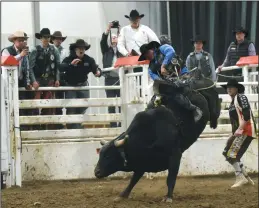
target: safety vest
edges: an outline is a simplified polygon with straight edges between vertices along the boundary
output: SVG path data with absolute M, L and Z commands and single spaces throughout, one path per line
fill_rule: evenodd
M 46 53 L 44 52 L 44 48 L 43 48 L 39 45 L 37 45 L 36 48 L 37 52 L 36 61 L 34 69 L 34 73 L 36 78 L 40 78 L 41 77 L 46 78 L 51 77 L 55 77 L 56 73 L 57 66 L 57 62 L 55 54 L 55 46 L 51 45 L 49 45 L 48 52 Z

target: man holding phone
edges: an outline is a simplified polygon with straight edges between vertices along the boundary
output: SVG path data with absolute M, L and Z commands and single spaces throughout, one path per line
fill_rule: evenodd
M 102 53 L 103 57 L 102 59 L 103 63 L 103 68 L 106 68 L 114 66 L 115 62 L 116 62 L 117 58 L 122 57 L 122 55 L 118 50 L 117 46 L 119 30 L 119 22 L 117 21 L 112 21 L 114 22 L 109 22 L 108 26 L 106 30 L 102 35 L 102 37 L 100 43 Z M 104 73 L 105 81 L 105 86 L 109 86 L 120 85 L 118 70 L 111 70 L 113 71 L 106 72 Z M 105 90 L 107 98 L 116 97 L 120 97 L 120 90 L 116 89 L 114 90 Z M 108 108 L 108 112 L 111 113 L 115 113 L 116 111 L 115 107 L 113 106 L 109 106 Z M 117 28 L 117 36 L 116 34 L 112 34 L 111 31 L 112 28 Z M 110 125 L 112 127 L 116 127 L 119 125 L 115 122 L 111 122 Z M 108 37 L 110 34 L 110 39 L 108 42 Z M 120 107 L 119 110 L 120 112 Z
M 8 40 L 14 44 L 10 46 L 3 49 L 1 55 L 4 56 L 10 56 L 10 55 L 14 56 L 17 61 L 19 61 L 18 71 L 19 87 L 24 87 L 28 90 L 31 90 L 32 88 L 30 81 L 30 73 L 29 64 L 28 53 L 29 51 L 27 45 L 27 39 L 29 38 L 25 32 L 21 31 L 17 31 L 10 36 L 9 35 Z M 25 97 L 21 95 L 24 93 L 20 93 L 20 96 Z

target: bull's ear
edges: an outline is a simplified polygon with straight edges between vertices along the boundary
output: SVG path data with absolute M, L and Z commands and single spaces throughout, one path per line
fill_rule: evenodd
M 100 143 L 102 146 L 106 144 L 108 142 L 104 140 L 101 140 Z

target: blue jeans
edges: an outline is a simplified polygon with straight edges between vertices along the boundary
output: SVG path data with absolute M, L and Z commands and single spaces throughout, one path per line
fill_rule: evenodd
M 67 91 L 65 94 L 65 98 L 68 99 L 84 98 L 88 98 L 90 97 L 89 90 L 84 90 L 86 91 Z M 67 115 L 78 114 L 84 114 L 87 109 L 87 107 L 82 107 L 84 108 L 67 108 Z M 67 124 L 67 128 L 70 129 L 81 129 L 83 128 L 81 124 L 79 123 L 77 124 Z

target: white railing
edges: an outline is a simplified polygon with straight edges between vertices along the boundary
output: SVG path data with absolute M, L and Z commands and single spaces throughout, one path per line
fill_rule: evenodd
M 6 101 L 10 101 L 5 105 L 6 109 L 0 108 L 6 114 L 2 119 L 6 120 L 7 128 L 6 137 L 2 134 L 2 141 L 6 142 L 7 149 L 11 150 L 8 157 L 8 166 L 5 170 L 10 169 L 11 175 L 7 177 L 7 186 L 16 185 L 21 186 L 21 137 L 24 144 L 55 143 L 74 142 L 97 141 L 103 139 L 112 139 L 126 129 L 137 112 L 144 110 L 152 95 L 152 89 L 149 89 L 153 82 L 149 79 L 147 66 L 142 64 L 143 72 L 137 73 L 133 73 L 133 67 L 140 67 L 140 65 L 135 66 L 127 66 L 116 69 L 112 68 L 103 69 L 103 71 L 119 70 L 120 86 L 98 86 L 76 87 L 40 87 L 38 91 L 57 91 L 80 90 L 92 90 L 119 89 L 121 93 L 121 98 L 103 98 L 75 99 L 24 100 L 18 100 L 18 77 L 16 67 L 1 67 L 5 74 L 4 79 L 7 81 L 5 87 Z M 19 109 L 52 108 L 85 107 L 107 107 L 112 106 L 121 107 L 121 113 L 109 114 L 100 114 L 68 115 L 64 111 L 63 115 L 51 115 L 19 116 Z M 49 130 L 20 131 L 20 125 L 49 124 L 90 123 L 114 122 L 121 122 L 122 128 L 77 129 Z M 216 130 L 212 130 L 208 125 L 199 139 L 223 138 L 227 138 L 231 130 L 230 124 L 220 124 Z M 248 94 L 248 99 L 252 104 L 255 116 L 258 117 L 258 94 Z M 254 80 L 245 79 L 244 84 L 249 91 L 252 86 L 257 86 L 259 83 Z M 228 119 L 228 111 L 222 109 L 220 119 Z M 224 103 L 229 103 L 230 99 L 228 95 L 220 95 Z M 249 66 L 243 66 L 243 73 L 249 75 Z M 228 67 L 221 70 L 232 70 L 238 67 Z M 20 88 L 19 91 L 24 91 L 24 88 Z M 218 86 L 225 83 L 217 83 Z M 3 121 L 0 125 L 4 125 Z M 127 69 L 127 74 L 124 73 Z M 2 130 L 5 127 L 1 126 Z M 2 89 L 1 94 L 4 93 Z

